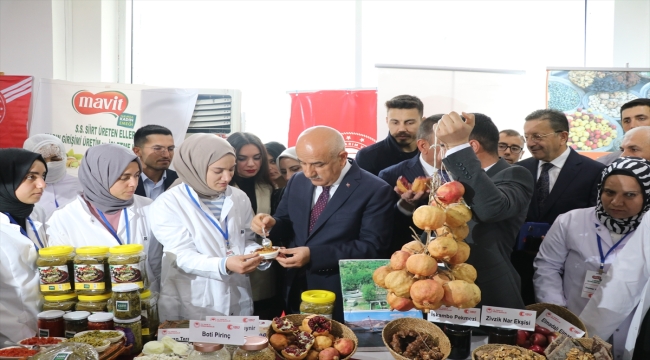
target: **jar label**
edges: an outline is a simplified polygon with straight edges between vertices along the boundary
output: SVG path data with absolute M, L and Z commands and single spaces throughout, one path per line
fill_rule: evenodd
M 66 330 L 65 333 L 65 338 L 73 338 L 76 333 L 75 331 L 70 331 Z
M 137 284 L 140 288 L 144 288 L 144 283 L 142 275 L 142 267 L 140 263 L 134 263 L 136 264 L 113 265 L 109 265 L 111 274 L 111 280 L 113 285 L 119 284 L 132 283 Z
M 122 312 L 128 312 L 130 308 L 129 303 L 129 301 L 115 301 L 115 308 L 114 306 L 115 311 Z
M 102 290 L 105 289 L 104 272 L 104 266 L 101 264 L 74 264 L 75 274 L 75 290 L 93 290 L 98 289 Z
M 65 360 L 74 352 L 63 351 L 65 352 L 60 352 L 55 355 L 52 359 L 53 360 Z
M 69 281 L 69 276 L 68 269 L 67 265 L 62 265 L 60 266 L 50 266 L 38 267 L 39 277 L 40 286 L 41 292 L 60 291 L 71 290 L 71 285 Z
M 150 335 L 150 329 L 148 328 L 142 328 L 142 334 L 143 336 Z
M 38 332 L 38 336 L 41 337 L 49 337 L 50 331 L 49 329 L 40 329 L 39 327 Z

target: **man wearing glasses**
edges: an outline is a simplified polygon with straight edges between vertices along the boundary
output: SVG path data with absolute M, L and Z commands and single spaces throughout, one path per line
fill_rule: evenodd
M 534 273 L 533 262 L 544 235 L 557 216 L 575 209 L 595 206 L 597 198 L 597 187 L 604 165 L 580 154 L 567 146 L 569 131 L 568 121 L 564 113 L 554 110 L 545 109 L 532 112 L 525 118 L 524 135 L 527 147 L 532 157 L 517 163 L 530 171 L 535 181 L 534 191 L 525 222 L 520 231 L 518 246 L 512 255 L 512 262 L 522 278 L 522 297 L 527 305 L 535 302 L 532 278 Z
M 173 137 L 171 131 L 165 127 L 157 125 L 147 125 L 138 129 L 134 136 L 134 143 L 133 152 L 140 158 L 142 165 L 142 170 L 135 194 L 154 200 L 168 188 L 178 177 L 175 171 L 169 169 L 173 156 L 175 147 Z
M 508 129 L 506 130 L 502 130 L 499 134 L 498 153 L 500 157 L 510 164 L 513 164 L 521 160 L 524 153 L 524 138 L 515 130 Z

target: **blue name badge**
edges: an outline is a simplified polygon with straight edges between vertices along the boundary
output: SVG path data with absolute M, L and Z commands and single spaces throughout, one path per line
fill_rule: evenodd
M 538 251 L 542 240 L 542 236 L 545 236 L 549 229 L 551 225 L 547 223 L 526 222 L 521 226 L 518 237 L 517 241 L 516 250 L 521 250 Z

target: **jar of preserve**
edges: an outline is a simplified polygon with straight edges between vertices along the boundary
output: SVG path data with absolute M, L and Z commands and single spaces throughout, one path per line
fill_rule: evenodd
M 97 312 L 92 314 L 88 318 L 88 330 L 114 330 L 114 322 L 113 320 L 114 316 L 112 313 L 104 312 Z
M 491 327 L 489 331 L 488 338 L 488 344 L 497 344 L 516 345 L 517 339 L 517 329 L 508 329 L 495 327 Z
M 122 331 L 125 333 L 125 346 L 133 345 L 133 348 L 131 350 L 131 354 L 139 355 L 142 350 L 143 345 L 142 338 L 141 317 L 137 316 L 136 318 L 130 319 L 120 319 L 114 316 L 114 329 Z
M 106 293 L 108 294 L 94 295 L 78 295 L 78 302 L 75 308 L 79 311 L 87 311 L 92 313 L 101 312 L 108 312 L 108 301 L 111 299 L 112 293 Z
M 144 252 L 144 246 L 140 244 L 129 244 L 116 246 L 110 248 L 108 261 L 111 277 L 111 282 L 113 286 L 120 284 L 136 284 L 142 290 L 149 288 L 149 281 L 146 272 L 146 256 Z
M 52 310 L 60 310 L 66 312 L 74 311 L 77 303 L 77 295 L 73 293 L 69 294 L 59 295 L 48 295 L 44 296 L 43 311 Z
M 142 312 L 139 288 L 137 284 L 130 283 L 128 284 L 122 284 L 113 286 L 112 300 L 114 317 L 118 319 L 128 320 L 136 317 L 140 317 Z
M 37 316 L 37 335 L 40 337 L 64 337 L 65 332 L 63 316 L 64 316 L 65 312 L 60 310 L 50 310 L 41 312 Z
M 230 360 L 231 358 L 230 353 L 225 349 L 224 345 L 220 344 L 204 343 L 194 343 L 193 346 L 194 349 L 190 352 L 187 359 L 190 360 Z
M 234 353 L 231 360 L 275 360 L 275 354 L 269 346 L 267 338 L 262 336 L 248 336 L 246 340 L 245 344 L 240 346 Z
M 109 247 L 105 246 L 84 246 L 76 249 L 76 255 L 74 258 L 74 288 L 76 293 L 82 295 L 95 295 L 110 292 L 111 283 L 110 280 L 110 271 L 108 263 L 108 259 Z
M 332 318 L 336 296 L 334 292 L 323 290 L 310 290 L 308 291 L 304 291 L 301 295 L 300 314 L 313 314 L 322 316 L 332 320 Z
M 64 329 L 66 338 L 72 338 L 76 333 L 88 330 L 88 317 L 90 316 L 90 312 L 84 311 L 76 311 L 74 312 L 69 312 L 63 316 L 64 322 Z
M 38 268 L 40 290 L 43 295 L 57 295 L 73 293 L 73 277 L 74 271 L 73 267 L 74 247 L 65 245 L 63 246 L 52 246 L 40 249 L 36 263 Z
M 446 324 L 444 327 L 444 331 L 449 339 L 451 346 L 451 352 L 447 359 L 466 359 L 470 356 L 471 350 L 471 327 L 451 324 Z
M 158 294 L 149 290 L 146 290 L 140 294 L 141 302 L 142 331 L 143 339 L 143 343 L 156 339 L 157 332 L 159 324 L 158 308 L 157 304 Z

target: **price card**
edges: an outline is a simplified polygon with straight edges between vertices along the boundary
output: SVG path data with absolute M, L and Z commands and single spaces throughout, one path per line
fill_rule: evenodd
M 548 310 L 544 310 L 542 314 L 536 319 L 536 324 L 549 330 L 574 338 L 580 338 L 584 336 L 585 332 L 580 329 L 572 324 L 568 322 L 554 313 Z
M 210 322 L 231 323 L 244 323 L 244 331 L 246 336 L 258 336 L 260 332 L 259 331 L 259 316 L 207 316 L 205 320 Z
M 244 323 L 224 322 L 216 322 L 206 321 L 190 320 L 189 335 L 190 342 L 209 343 L 233 345 L 243 345 L 245 342 L 245 338 Z
M 436 310 L 430 310 L 428 316 L 428 320 L 432 322 L 463 325 L 467 326 L 478 327 L 480 326 L 481 310 L 477 308 L 463 309 L 452 307 L 443 306 Z
M 534 331 L 536 311 L 523 310 L 488 306 L 483 306 L 481 313 L 481 325 L 495 327 L 521 330 Z

